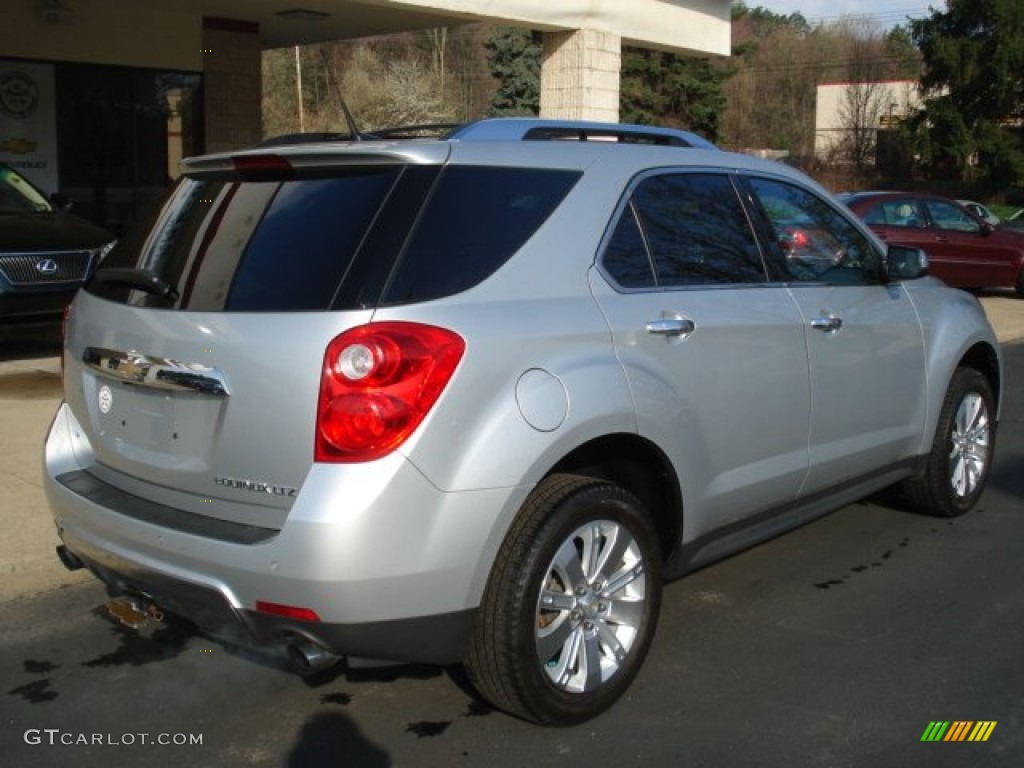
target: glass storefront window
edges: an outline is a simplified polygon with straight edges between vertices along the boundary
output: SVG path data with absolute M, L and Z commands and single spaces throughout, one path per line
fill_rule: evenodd
M 74 63 L 56 64 L 58 135 L 61 190 L 73 200 L 75 212 L 121 235 L 137 220 L 146 220 L 149 211 L 161 201 L 179 173 L 178 166 L 183 157 L 202 152 L 202 78 L 200 74 Z

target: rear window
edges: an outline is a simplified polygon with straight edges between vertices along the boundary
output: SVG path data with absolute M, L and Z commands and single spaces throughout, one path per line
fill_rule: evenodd
M 122 242 L 103 263 L 103 268 L 143 268 L 164 279 L 178 294 L 172 301 L 119 285 L 109 285 L 95 279 L 86 287 L 90 292 L 127 303 L 202 311 L 265 311 L 329 309 L 346 271 L 351 265 L 373 222 L 401 173 L 401 168 L 387 167 L 326 178 L 283 181 L 237 181 L 186 179 L 180 184 L 158 218 L 150 234 Z
M 179 185 L 147 234 L 125 238 L 103 263 L 103 270 L 144 270 L 174 290 L 163 293 L 143 291 L 131 281 L 92 279 L 86 291 L 131 305 L 203 311 L 286 311 L 367 308 L 380 303 L 401 304 L 438 298 L 463 291 L 485 279 L 506 262 L 547 219 L 579 178 L 580 173 L 539 169 L 468 166 L 389 166 L 354 170 L 329 177 L 265 181 L 187 178 Z

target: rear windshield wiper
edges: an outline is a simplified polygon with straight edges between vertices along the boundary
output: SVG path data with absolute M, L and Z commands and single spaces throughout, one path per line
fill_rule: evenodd
M 143 268 L 105 268 L 97 271 L 94 276 L 96 280 L 105 285 L 115 285 L 124 286 L 143 291 L 171 301 L 179 299 L 179 294 L 175 287 L 154 272 Z

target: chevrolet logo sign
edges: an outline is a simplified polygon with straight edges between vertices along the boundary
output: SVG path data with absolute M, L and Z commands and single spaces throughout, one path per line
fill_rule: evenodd
M 35 269 L 41 274 L 45 276 L 51 276 L 57 274 L 59 267 L 55 260 L 47 258 L 36 262 Z

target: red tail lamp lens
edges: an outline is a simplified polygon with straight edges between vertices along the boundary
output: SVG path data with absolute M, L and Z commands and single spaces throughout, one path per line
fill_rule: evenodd
M 272 154 L 258 154 L 256 155 L 240 155 L 232 157 L 232 163 L 236 171 L 245 178 L 253 181 L 287 179 L 293 175 L 294 170 L 290 162 L 283 156 Z
M 391 452 L 406 440 L 429 412 L 448 383 L 465 350 L 465 341 L 454 332 L 433 326 L 402 322 L 380 322 L 351 329 L 332 340 L 325 353 L 318 406 L 315 451 L 315 460 L 323 462 L 361 462 L 379 458 Z

